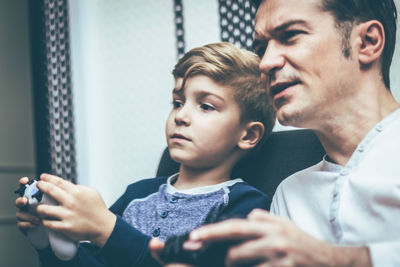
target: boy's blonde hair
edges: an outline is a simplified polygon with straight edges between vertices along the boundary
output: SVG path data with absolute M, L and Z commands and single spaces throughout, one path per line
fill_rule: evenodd
M 218 84 L 229 87 L 233 89 L 235 99 L 239 105 L 241 112 L 241 122 L 260 121 L 265 127 L 263 139 L 269 136 L 275 123 L 275 112 L 271 100 L 262 84 L 261 75 L 259 68 L 260 59 L 257 55 L 249 51 L 241 49 L 227 42 L 219 42 L 195 48 L 187 52 L 177 63 L 174 68 L 172 73 L 175 79 L 179 78 L 183 78 L 182 88 L 184 87 L 186 80 L 190 77 L 198 75 L 203 75 L 208 77 Z M 264 141 L 261 140 L 257 147 Z

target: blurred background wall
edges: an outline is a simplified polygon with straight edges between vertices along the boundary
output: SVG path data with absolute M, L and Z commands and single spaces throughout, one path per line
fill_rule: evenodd
M 173 1 L 159 0 L 146 1 L 136 0 L 69 0 L 73 103 L 77 170 L 77 182 L 98 188 L 109 206 L 120 195 L 128 184 L 140 179 L 154 176 L 161 153 L 165 147 L 164 124 L 171 106 L 171 92 L 174 80 L 171 71 L 177 59 Z M 29 0 L 0 0 L 0 180 L 0 267 L 38 267 L 36 253 L 16 227 L 14 200 L 18 179 L 23 176 L 35 176 L 36 170 L 34 120 L 32 75 L 30 50 L 29 17 Z M 220 40 L 218 0 L 183 0 L 186 51 L 197 46 Z M 391 72 L 392 87 L 396 98 L 400 101 L 400 52 L 397 46 Z M 279 125 L 275 130 L 287 130 Z M 399 7 L 400 0 L 394 0 Z

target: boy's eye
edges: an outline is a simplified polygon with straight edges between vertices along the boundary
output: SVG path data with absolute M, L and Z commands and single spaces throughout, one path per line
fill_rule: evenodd
M 200 105 L 200 107 L 202 110 L 209 111 L 215 110 L 215 108 L 210 104 L 204 103 Z
M 183 102 L 180 100 L 173 100 L 172 103 L 174 109 L 177 109 L 183 106 Z

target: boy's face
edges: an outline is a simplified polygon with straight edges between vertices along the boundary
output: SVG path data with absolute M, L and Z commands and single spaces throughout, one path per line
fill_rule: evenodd
M 235 99 L 231 88 L 219 85 L 209 78 L 203 75 L 197 75 L 186 80 L 185 88 L 181 88 L 183 78 L 176 79 L 175 86 L 173 93 L 173 106 L 166 124 L 166 134 L 168 146 L 172 159 L 182 164 L 196 168 L 210 168 L 221 164 L 232 155 L 237 148 L 237 144 L 244 130 L 245 126 L 240 123 L 240 109 Z

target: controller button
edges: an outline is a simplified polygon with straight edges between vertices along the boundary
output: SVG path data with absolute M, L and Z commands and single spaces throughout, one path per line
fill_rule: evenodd
M 169 213 L 167 212 L 169 211 L 163 211 L 161 214 L 161 218 L 163 218 L 163 219 L 167 217 Z
M 160 228 L 158 228 L 154 230 L 153 233 L 153 237 L 158 237 L 160 234 Z
M 43 195 L 43 193 L 39 190 L 38 190 L 30 197 L 35 198 L 36 198 L 38 202 L 41 202 Z
M 170 201 L 170 203 L 177 203 L 178 201 L 178 197 L 174 196 L 173 196 Z

